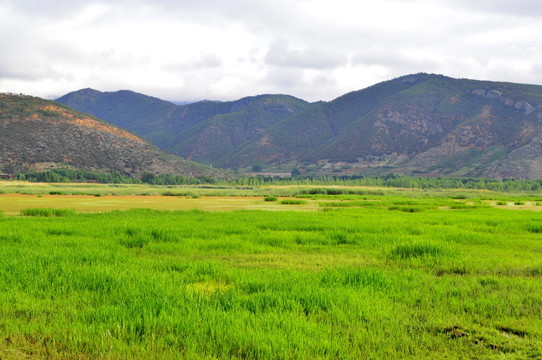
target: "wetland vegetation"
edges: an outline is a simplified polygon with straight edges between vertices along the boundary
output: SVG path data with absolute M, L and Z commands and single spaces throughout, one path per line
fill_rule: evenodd
M 191 358 L 276 359 L 333 358 L 345 359 L 420 358 L 513 358 L 536 359 L 542 357 L 542 233 L 541 197 L 534 193 L 509 194 L 488 191 L 437 189 L 429 191 L 384 188 L 284 186 L 153 187 L 149 185 L 124 185 L 72 184 L 36 184 L 3 182 L 0 197 L 0 289 L 0 358 Z M 66 195 L 76 191 L 89 194 L 88 189 L 98 190 L 92 195 Z M 19 187 L 14 195 L 8 185 Z M 136 188 L 140 196 L 128 195 Z

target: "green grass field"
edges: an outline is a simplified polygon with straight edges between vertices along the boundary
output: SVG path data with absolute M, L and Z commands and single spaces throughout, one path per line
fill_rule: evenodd
M 449 191 L 441 193 L 378 191 L 346 195 L 303 194 L 292 188 L 236 190 L 239 197 L 208 197 L 207 190 L 189 195 L 117 197 L 117 206 L 93 205 L 92 201 L 115 201 L 115 196 L 22 195 L 0 195 L 0 293 L 0 359 L 42 358 L 63 359 L 201 358 L 206 359 L 383 359 L 417 358 L 542 359 L 542 214 L 536 197 L 513 197 L 483 192 L 452 196 Z M 229 207 L 211 207 L 212 203 L 228 202 Z M 264 195 L 276 195 L 278 201 L 265 201 Z

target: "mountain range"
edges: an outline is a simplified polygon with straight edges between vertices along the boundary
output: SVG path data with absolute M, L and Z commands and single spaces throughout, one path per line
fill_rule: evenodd
M 12 174 L 23 171 L 41 171 L 56 168 L 67 168 L 109 173 L 116 172 L 126 175 L 139 177 L 146 172 L 161 174 L 173 174 L 191 177 L 204 176 L 223 178 L 229 176 L 223 171 L 210 168 L 161 151 L 149 142 L 127 131 L 84 113 L 79 112 L 58 103 L 30 96 L 10 94 L 0 94 L 0 172 Z
M 125 90 L 114 92 L 101 92 L 91 89 L 84 89 L 64 95 L 56 101 L 82 112 L 86 112 L 120 127 L 125 128 L 144 137 L 162 149 L 198 162 L 225 167 L 243 165 L 239 162 L 229 160 L 229 156 L 247 144 L 257 139 L 270 127 L 287 118 L 311 107 L 306 101 L 285 95 L 260 95 L 229 102 L 205 101 L 179 106 L 166 101 Z M 246 164 L 251 163 L 253 159 L 247 159 Z
M 312 103 L 287 95 L 259 95 L 228 102 L 204 101 L 180 106 L 166 101 L 129 91 L 105 92 L 85 89 L 67 94 L 56 101 L 78 110 L 86 112 L 144 137 L 164 150 L 198 162 L 234 169 L 262 163 L 266 167 L 300 168 L 304 171 L 357 171 L 369 174 L 396 173 L 435 176 L 469 176 L 499 178 L 542 178 L 542 86 L 452 78 L 440 75 L 420 73 L 401 77 L 346 94 L 332 101 Z

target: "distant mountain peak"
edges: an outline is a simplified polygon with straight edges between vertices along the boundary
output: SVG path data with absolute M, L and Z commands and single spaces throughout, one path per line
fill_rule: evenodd
M 93 96 L 102 94 L 102 92 L 95 89 L 89 88 L 85 88 L 83 89 L 77 90 L 69 93 L 64 96 L 66 96 L 70 95 L 77 94 L 85 96 Z

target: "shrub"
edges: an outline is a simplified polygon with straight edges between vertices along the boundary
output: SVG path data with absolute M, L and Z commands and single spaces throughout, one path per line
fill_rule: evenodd
M 167 190 L 169 191 L 162 192 L 161 195 L 164 196 L 181 196 L 184 194 L 177 192 L 173 192 L 175 191 Z
M 24 216 L 47 217 L 67 217 L 65 216 L 75 215 L 75 210 L 69 209 L 61 209 L 41 208 L 31 208 L 27 209 L 21 209 L 20 214 Z
M 307 201 L 294 199 L 285 199 L 280 202 L 281 204 L 290 205 L 298 205 L 307 204 Z
M 420 207 L 410 206 L 401 206 L 393 205 L 395 206 L 390 206 L 389 205 L 388 210 L 393 211 L 400 211 L 410 213 L 422 212 L 424 209 Z
M 277 197 L 269 195 L 270 196 L 266 196 L 264 199 L 264 201 L 269 202 L 273 202 L 278 200 Z
M 371 202 L 363 201 L 346 201 L 342 202 L 323 202 L 319 204 L 319 206 L 324 207 L 366 207 L 375 206 L 375 203 Z
M 321 195 L 326 194 L 326 190 L 324 189 L 317 188 L 313 188 L 311 189 L 301 190 L 300 194 L 308 194 L 312 195 L 323 194 Z
M 465 209 L 475 209 L 478 207 L 475 205 L 471 205 L 464 203 L 455 203 L 450 205 L 450 209 L 458 210 Z

